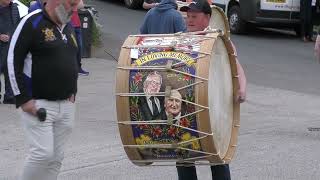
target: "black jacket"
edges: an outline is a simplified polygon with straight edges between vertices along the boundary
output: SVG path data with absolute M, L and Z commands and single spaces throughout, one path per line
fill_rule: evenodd
M 160 105 L 160 113 L 158 114 L 153 115 L 148 105 L 146 97 L 142 96 L 138 99 L 139 112 L 140 110 L 141 117 L 143 121 L 151 120 L 155 120 L 160 118 L 160 116 L 164 110 L 164 97 L 158 96 L 157 98 L 159 99 Z
M 7 34 L 11 37 L 20 19 L 20 16 L 18 8 L 16 3 L 12 3 L 12 1 L 9 6 L 10 12 L 10 14 L 6 15 L 2 13 L 6 13 L 2 10 L 7 7 L 0 7 L 0 16 L 5 17 L 10 16 L 10 18 L 9 19 L 0 17 L 0 34 Z M 1 63 L 4 63 L 6 61 L 8 48 L 9 48 L 9 43 L 0 41 L 0 57 Z
M 32 99 L 44 99 L 52 101 L 59 100 L 63 100 L 68 98 L 77 91 L 77 80 L 78 76 L 77 57 L 76 59 L 78 47 L 73 29 L 69 24 L 61 29 L 51 20 L 46 12 L 41 10 L 36 10 L 23 18 L 19 24 L 12 38 L 8 55 L 8 71 L 12 89 L 16 99 L 16 106 L 18 107 L 23 104 Z
M 0 33 L 8 33 L 8 31 L 11 35 L 14 31 L 16 26 L 17 26 L 20 19 L 20 16 L 18 8 L 16 3 L 12 3 L 12 1 L 9 6 L 11 15 L 11 18 L 9 19 L 1 19 L 0 17 Z M 5 16 L 2 13 L 4 12 L 1 10 L 7 7 L 0 7 L 0 15 L 1 15 Z M 8 23 L 12 24 L 14 26 L 10 29 L 6 29 L 8 28 Z

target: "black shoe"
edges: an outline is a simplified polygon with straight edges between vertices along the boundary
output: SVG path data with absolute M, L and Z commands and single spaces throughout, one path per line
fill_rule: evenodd
M 4 98 L 3 103 L 4 104 L 15 104 L 15 99 L 13 98 Z

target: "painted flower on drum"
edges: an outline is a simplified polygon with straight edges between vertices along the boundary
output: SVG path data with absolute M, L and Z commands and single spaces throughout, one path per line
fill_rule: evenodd
M 190 125 L 190 121 L 186 118 L 182 118 L 180 121 L 180 125 L 184 127 L 189 127 Z
M 188 133 L 184 133 L 181 137 L 181 138 L 183 141 L 187 141 L 191 139 L 191 134 L 187 132 Z
M 191 134 L 189 133 L 184 133 L 181 138 L 183 142 L 184 141 L 190 141 L 189 145 L 191 144 L 191 149 L 196 150 L 200 150 L 200 145 L 198 139 L 197 141 L 195 136 L 191 136 Z M 193 140 L 191 141 L 189 140 Z
M 157 127 L 152 129 L 152 135 L 158 137 L 162 135 L 162 130 L 158 125 Z
M 146 124 L 139 124 L 138 126 L 141 130 L 149 128 L 150 127 Z
M 136 85 L 137 84 L 139 84 L 137 83 L 142 82 L 142 79 L 143 75 L 142 74 L 138 72 L 139 73 L 137 73 L 132 77 Z
M 193 142 L 192 140 L 192 149 L 195 150 L 200 150 L 200 144 L 198 140 L 194 140 Z
M 184 76 L 183 80 L 187 81 L 191 80 L 191 76 L 188 75 L 184 75 Z
M 136 139 L 136 144 L 138 145 L 151 144 L 152 139 L 148 136 L 142 134 L 141 136 L 136 138 L 135 141 Z
M 173 126 L 171 126 L 168 131 L 168 135 L 174 137 L 176 137 L 177 132 L 178 132 L 177 128 L 176 128 Z

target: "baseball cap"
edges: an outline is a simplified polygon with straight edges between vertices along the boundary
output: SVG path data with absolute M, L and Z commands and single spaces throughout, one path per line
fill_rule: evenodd
M 188 10 L 199 12 L 203 12 L 205 14 L 210 14 L 211 17 L 212 12 L 211 8 L 207 0 L 194 0 L 196 1 L 192 1 L 188 6 L 184 6 L 180 8 L 180 11 L 185 12 L 190 11 Z

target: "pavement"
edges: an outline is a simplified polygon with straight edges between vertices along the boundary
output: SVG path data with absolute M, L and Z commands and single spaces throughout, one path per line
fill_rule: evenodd
M 320 145 L 320 131 L 309 131 L 308 128 L 320 128 L 320 110 L 320 96 L 317 95 L 261 86 L 248 82 L 248 101 L 241 106 L 241 125 L 237 153 L 230 165 L 232 178 L 236 180 L 313 180 L 320 179 L 320 157 L 319 153 Z M 65 158 L 59 180 L 177 180 L 175 167 L 160 167 L 156 166 L 144 167 L 134 166 L 128 159 L 122 147 L 117 124 L 115 102 L 115 80 L 116 60 L 91 58 L 83 61 L 85 69 L 91 72 L 89 76 L 80 76 L 79 80 L 77 100 L 76 104 L 77 108 L 76 118 L 74 131 L 66 149 Z M 0 104 L 0 134 L 1 138 L 0 145 L 0 180 L 16 180 L 21 172 L 26 153 L 26 146 L 23 139 L 23 131 L 15 106 Z M 197 170 L 199 180 L 211 180 L 208 166 L 200 166 Z

